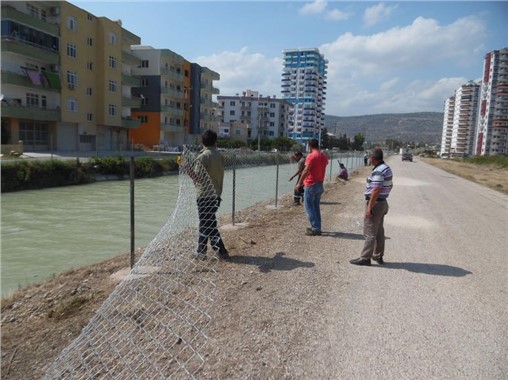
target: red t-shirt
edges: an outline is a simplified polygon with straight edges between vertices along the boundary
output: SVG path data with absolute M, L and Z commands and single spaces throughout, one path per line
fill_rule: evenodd
M 318 182 L 323 182 L 325 177 L 325 173 L 326 167 L 328 163 L 328 159 L 326 155 L 320 151 L 314 151 L 307 156 L 305 164 L 307 166 L 312 166 L 309 173 L 304 180 L 304 186 L 311 186 Z

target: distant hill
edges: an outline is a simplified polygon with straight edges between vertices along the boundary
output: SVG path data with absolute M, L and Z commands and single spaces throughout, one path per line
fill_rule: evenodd
M 333 133 L 338 137 L 346 133 L 348 137 L 352 137 L 358 133 L 363 133 L 367 143 L 383 143 L 387 138 L 403 141 L 413 141 L 417 143 L 421 143 L 436 144 L 441 142 L 443 120 L 444 114 L 436 112 L 423 112 L 419 113 L 391 114 L 382 114 L 346 117 L 341 117 L 329 115 L 325 115 L 325 126 L 329 133 Z

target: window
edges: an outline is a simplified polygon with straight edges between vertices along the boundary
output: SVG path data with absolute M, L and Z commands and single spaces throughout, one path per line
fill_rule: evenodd
M 275 113 L 270 113 L 270 117 L 275 117 Z
M 230 101 L 230 106 L 235 106 L 235 101 Z
M 19 130 L 19 139 L 23 141 L 25 145 L 47 145 L 49 140 L 48 138 L 49 134 L 49 128 L 48 124 L 40 123 L 36 122 L 22 121 L 21 120 Z
M 142 78 L 141 81 L 141 87 L 147 87 L 149 85 L 149 81 L 148 78 Z
M 276 105 L 274 103 L 270 103 L 270 108 L 276 108 Z
M 113 80 L 109 80 L 109 91 L 112 92 L 116 92 L 117 90 L 117 82 Z
M 230 111 L 230 116 L 234 116 L 235 115 L 235 111 L 233 110 Z
M 76 98 L 69 98 L 67 102 L 67 105 L 68 111 L 73 112 L 77 112 L 78 110 L 78 103 Z
M 236 129 L 235 132 L 236 135 L 241 135 L 241 130 L 240 129 Z
M 41 108 L 46 109 L 47 105 L 47 97 L 45 95 L 41 95 Z
M 27 11 L 32 17 L 39 18 L 39 9 L 30 4 L 26 4 Z
M 47 12 L 45 10 L 41 10 L 41 20 L 45 22 L 46 22 L 47 18 Z
M 148 117 L 147 115 L 143 115 L 137 118 L 139 119 L 141 123 L 147 123 L 148 121 Z
M 88 87 L 86 91 L 87 96 L 92 96 L 92 88 Z
M 39 95 L 30 93 L 27 93 L 26 96 L 26 106 L 29 107 L 39 107 Z
M 87 68 L 89 71 L 93 71 L 93 62 L 88 62 L 87 64 Z
M 67 21 L 67 28 L 71 30 L 76 31 L 77 29 L 77 22 L 74 16 L 68 16 Z
M 117 61 L 115 57 L 111 56 L 109 56 L 109 67 L 114 68 L 118 67 L 117 66 Z
M 148 99 L 146 97 L 142 97 L 141 100 L 141 105 L 148 105 Z
M 77 52 L 76 45 L 69 43 L 67 45 L 67 54 L 68 56 L 76 58 L 77 54 Z
M 87 14 L 87 18 L 89 21 L 93 21 L 93 15 L 89 14 Z
M 141 67 L 144 68 L 148 68 L 149 66 L 149 61 L 147 60 L 142 60 L 141 63 Z
M 109 104 L 108 109 L 108 115 L 111 116 L 116 116 L 116 109 L 117 109 L 116 105 L 112 104 Z
M 87 121 L 92 122 L 93 120 L 93 114 L 91 113 L 87 113 Z
M 116 34 L 112 32 L 109 35 L 109 40 L 110 44 L 115 45 L 116 45 L 116 39 L 117 41 Z
M 93 38 L 89 37 L 87 39 L 87 45 L 89 46 L 93 46 L 94 41 Z
M 80 139 L 79 140 L 80 143 L 85 144 L 94 144 L 95 142 L 95 135 L 91 135 L 83 134 L 84 135 L 79 135 Z
M 73 89 L 77 84 L 77 73 L 72 71 L 67 71 L 67 82 L 69 86 L 69 88 Z

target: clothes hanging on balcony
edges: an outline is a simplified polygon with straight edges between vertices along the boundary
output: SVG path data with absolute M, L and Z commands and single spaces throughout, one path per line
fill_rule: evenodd
M 56 73 L 46 72 L 44 74 L 48 81 L 50 87 L 55 89 L 59 89 L 61 88 L 61 84 L 59 74 Z
M 40 73 L 38 71 L 32 70 L 25 68 L 21 68 L 23 69 L 25 73 L 34 85 L 38 85 L 38 86 L 42 85 Z

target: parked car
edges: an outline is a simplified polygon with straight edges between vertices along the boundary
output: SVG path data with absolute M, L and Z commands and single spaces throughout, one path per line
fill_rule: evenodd
M 412 162 L 413 160 L 413 154 L 409 152 L 407 152 L 402 154 L 402 161 L 408 161 Z

